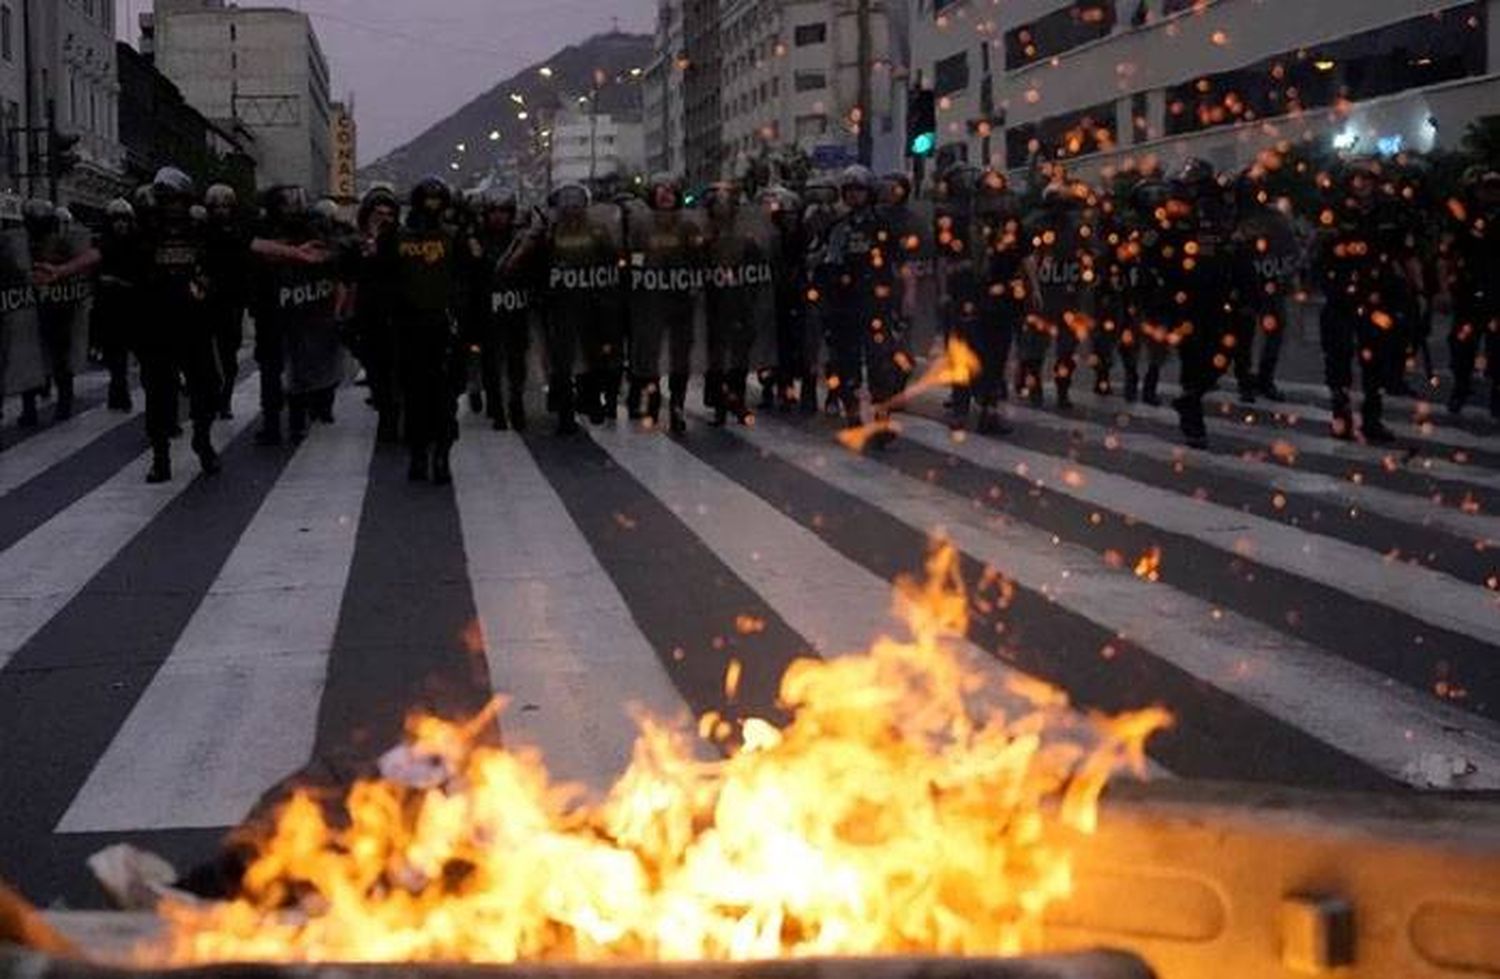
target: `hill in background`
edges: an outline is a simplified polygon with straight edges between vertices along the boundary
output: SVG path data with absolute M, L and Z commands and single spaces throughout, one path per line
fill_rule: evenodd
M 637 122 L 642 114 L 640 79 L 631 75 L 631 69 L 644 68 L 652 56 L 654 42 L 650 36 L 613 32 L 597 35 L 580 44 L 569 46 L 545 61 L 533 64 L 480 95 L 406 144 L 359 170 L 361 187 L 380 180 L 404 189 L 426 175 L 437 175 L 460 187 L 473 185 L 493 169 L 500 159 L 526 153 L 534 138 L 532 123 L 565 104 L 573 108 L 579 95 L 586 95 L 599 78 L 598 112 Z M 520 94 L 530 115 L 526 122 L 516 118 L 520 107 L 510 96 Z M 542 67 L 550 68 L 550 78 L 540 73 Z

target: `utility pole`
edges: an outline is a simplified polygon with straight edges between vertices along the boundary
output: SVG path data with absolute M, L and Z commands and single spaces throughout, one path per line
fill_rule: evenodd
M 859 113 L 857 140 L 857 151 L 859 162 L 867 167 L 873 164 L 873 68 L 872 64 L 873 46 L 871 15 L 872 0 L 857 0 L 858 60 L 858 99 Z

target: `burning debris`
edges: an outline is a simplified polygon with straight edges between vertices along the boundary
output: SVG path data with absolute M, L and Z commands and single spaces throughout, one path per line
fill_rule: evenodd
M 899 582 L 895 599 L 911 637 L 880 640 L 866 653 L 832 660 L 797 662 L 784 677 L 780 695 L 792 719 L 783 729 L 753 718 L 736 725 L 736 745 L 722 760 L 700 761 L 690 732 L 643 717 L 632 763 L 604 800 L 586 800 L 576 788 L 552 782 L 539 756 L 480 744 L 490 712 L 464 726 L 426 717 L 412 721 L 409 742 L 383 760 L 380 777 L 353 786 L 336 821 L 309 795 L 299 794 L 284 807 L 248 867 L 238 898 L 220 904 L 162 903 L 167 937 L 140 953 L 144 962 L 185 965 L 232 961 L 375 961 L 578 962 L 740 960 L 837 955 L 906 954 L 1010 955 L 1036 949 L 1043 912 L 1071 892 L 1071 861 L 1066 831 L 1093 831 L 1098 798 L 1110 774 L 1126 763 L 1143 767 L 1145 739 L 1170 721 L 1159 708 L 1093 722 L 1081 733 L 1061 691 L 1033 681 L 1007 691 L 1029 707 L 1011 717 L 975 708 L 984 681 L 966 672 L 947 644 L 965 633 L 968 606 L 956 551 L 940 545 L 930 557 L 927 582 Z

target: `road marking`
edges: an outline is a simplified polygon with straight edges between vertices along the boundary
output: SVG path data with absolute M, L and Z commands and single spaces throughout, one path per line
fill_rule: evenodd
M 1048 533 L 972 506 L 972 502 L 774 421 L 763 428 L 735 430 L 738 436 L 917 529 L 940 528 L 971 556 L 988 563 L 1029 590 L 1046 594 L 1062 607 L 1126 638 L 1188 673 L 1394 778 L 1416 781 L 1410 768 L 1429 755 L 1468 759 L 1478 770 L 1460 784 L 1467 788 L 1500 788 L 1500 726 L 1450 707 L 1309 644 L 1165 586 L 1144 582 L 1129 571 L 1108 568 L 1092 550 L 1056 541 Z M 948 452 L 955 449 L 944 432 L 932 441 Z
M 1500 473 L 1472 464 L 1460 464 L 1444 458 L 1421 454 L 1421 446 L 1376 446 L 1265 424 L 1236 424 L 1227 432 L 1211 424 L 1209 432 L 1211 445 L 1217 429 L 1226 436 L 1264 442 L 1268 450 L 1273 442 L 1284 441 L 1303 454 L 1329 457 L 1364 465 L 1385 466 L 1393 463 L 1397 471 L 1492 489 L 1500 490 Z M 1074 392 L 1073 397 L 1078 403 L 1115 416 L 1125 416 L 1169 424 L 1175 428 L 1178 421 L 1177 413 L 1169 407 L 1152 407 L 1142 403 L 1130 404 L 1114 399 L 1103 398 L 1090 392 Z M 1230 420 L 1212 410 L 1207 417 L 1210 422 Z
M 1432 526 L 1488 546 L 1500 540 L 1500 517 L 1469 513 L 1434 503 L 1430 499 L 1302 469 L 1251 460 L 1242 456 L 1194 451 L 1161 437 L 1124 429 L 1117 429 L 1080 418 L 1070 418 L 1011 404 L 1005 408 L 1007 416 L 1026 425 L 1062 433 L 1086 431 L 1101 439 L 1113 438 L 1119 449 L 1156 461 L 1170 463 L 1185 461 L 1197 470 L 1207 470 L 1227 476 L 1266 484 L 1270 489 L 1322 499 L 1344 506 L 1354 503 L 1362 509 L 1421 527 Z
M 944 425 L 909 416 L 903 420 L 906 438 L 989 469 L 1024 475 L 1028 481 L 1095 506 L 1101 507 L 1169 532 L 1182 534 L 1229 554 L 1237 554 L 1240 541 L 1253 540 L 1254 552 L 1246 558 L 1324 585 L 1351 596 L 1385 606 L 1435 626 L 1455 631 L 1492 645 L 1500 643 L 1500 595 L 1440 572 L 1402 562 L 1389 561 L 1367 549 L 1232 509 L 1194 499 L 1064 459 L 982 438 L 955 442 Z
M 21 442 L 0 452 L 0 496 L 4 496 L 60 463 L 104 435 L 139 417 L 135 414 L 109 411 L 101 406 L 80 413 L 69 420 L 52 426 Z
M 118 474 L 0 554 L 0 668 L 55 615 L 70 602 L 103 567 L 197 477 L 197 462 L 184 437 L 171 444 L 175 481 L 164 485 L 150 486 L 143 481 L 151 456 L 149 450 L 126 466 Z M 257 417 L 258 383 L 253 377 L 238 385 L 233 402 L 235 420 L 215 425 L 215 442 L 221 446 L 237 437 Z M 221 478 L 234 478 L 232 471 Z
M 307 764 L 312 755 L 319 702 L 360 521 L 373 444 L 374 416 L 359 405 L 357 392 L 346 387 L 339 392 L 339 424 L 315 427 L 266 497 L 171 652 L 60 822 L 59 832 L 88 832 L 223 827 L 241 823 L 266 791 Z
M 781 618 L 826 658 L 865 651 L 882 636 L 903 636 L 904 631 L 892 614 L 892 583 L 847 558 L 744 487 L 726 477 L 669 439 L 623 429 L 614 431 L 594 430 L 593 438 L 622 467 L 672 511 L 733 573 L 751 587 Z M 1026 712 L 1026 704 L 1005 693 L 1007 682 L 1027 676 L 999 661 L 994 656 L 966 640 L 951 645 L 967 669 L 984 679 L 990 705 L 1013 715 Z
M 633 705 L 662 718 L 687 717 L 687 709 L 652 646 L 639 629 L 626 602 L 519 436 L 476 432 L 459 442 L 453 456 L 457 502 L 472 589 L 492 681 L 511 701 L 500 723 L 506 745 L 539 748 L 553 776 L 603 792 L 627 766 L 638 729 L 629 710 Z

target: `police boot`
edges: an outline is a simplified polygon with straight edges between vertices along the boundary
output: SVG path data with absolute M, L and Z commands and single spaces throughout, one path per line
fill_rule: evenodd
M 22 394 L 22 410 L 18 419 L 18 426 L 22 428 L 36 428 L 39 424 L 39 417 L 37 405 L 38 397 L 37 392 L 29 391 Z
M 685 408 L 689 378 L 687 374 L 677 373 L 670 376 L 670 432 L 674 435 L 684 435 L 687 430 Z
M 1026 361 L 1021 364 L 1018 380 L 1018 388 L 1033 407 L 1040 407 L 1043 403 L 1043 391 L 1041 381 L 1041 363 L 1034 361 Z
M 713 410 L 711 424 L 716 427 L 721 427 L 726 424 L 729 410 L 727 387 L 724 374 L 719 371 L 708 371 L 705 376 L 705 404 Z
M 659 380 L 652 380 L 647 387 L 646 399 L 644 409 L 644 417 L 653 428 L 659 426 L 663 401 L 661 388 Z
M 55 421 L 63 421 L 71 418 L 74 410 L 74 380 L 72 376 L 60 377 L 57 382 L 58 386 L 57 401 L 55 412 Z
M 283 440 L 280 411 L 266 411 L 263 416 L 262 424 L 255 436 L 255 444 L 262 446 L 280 446 Z M 388 416 L 382 414 L 378 434 L 379 441 L 393 441 L 397 440 L 394 434 L 388 440 L 385 435 Z M 395 425 L 391 425 L 392 433 Z
M 1276 384 L 1274 378 L 1268 374 L 1262 373 L 1257 381 L 1257 390 L 1259 395 L 1269 401 L 1278 403 L 1285 400 L 1285 396 Z
M 1333 389 L 1332 394 L 1332 400 L 1331 411 L 1333 416 L 1331 424 L 1332 433 L 1335 438 L 1346 440 L 1354 440 L 1354 422 L 1351 402 L 1347 389 Z
M 432 454 L 432 482 L 436 485 L 443 486 L 452 484 L 452 476 L 450 459 L 451 445 L 445 443 L 441 443 L 434 446 Z
M 162 484 L 172 480 L 170 449 L 166 443 L 155 443 L 152 448 L 152 463 L 146 478 L 147 484 Z
M 967 426 L 971 399 L 970 392 L 967 387 L 955 387 L 946 403 L 949 428 L 959 432 Z
M 1448 401 L 1447 408 L 1450 414 L 1457 416 L 1461 415 L 1469 397 L 1470 392 L 1469 385 L 1464 382 L 1456 381 L 1452 392 Z
M 630 379 L 627 395 L 627 418 L 632 421 L 641 421 L 644 417 L 643 402 L 646 389 L 648 385 L 648 379 L 633 374 Z
M 985 405 L 981 407 L 977 427 L 980 434 L 987 435 L 1003 435 L 1010 434 L 1012 429 L 998 414 L 993 406 Z
M 1500 380 L 1492 382 L 1491 388 L 1489 408 L 1492 418 L 1500 421 Z
M 776 408 L 778 380 L 774 372 L 770 371 L 759 371 L 758 376 L 761 392 L 759 407 L 761 411 L 772 411 Z
M 423 482 L 429 480 L 429 472 L 430 452 L 428 446 L 424 444 L 413 444 L 410 448 L 408 475 L 409 482 Z
M 1057 405 L 1060 410 L 1067 411 L 1072 410 L 1074 406 L 1070 396 L 1071 378 L 1067 377 L 1058 377 L 1055 381 L 1057 397 Z
M 740 371 L 732 374 L 728 382 L 729 390 L 730 406 L 738 421 L 743 425 L 753 424 L 754 416 L 748 405 L 748 372 Z
M 483 414 L 485 410 L 485 400 L 483 390 L 471 387 L 467 394 L 468 405 L 472 414 L 479 415 Z
M 1141 399 L 1146 405 L 1157 406 L 1161 403 L 1158 389 L 1160 378 L 1160 367 L 1156 365 L 1150 365 L 1147 370 L 1142 384 Z
M 623 376 L 622 371 L 606 369 L 600 372 L 599 386 L 602 394 L 602 408 L 605 420 L 612 421 L 618 420 L 620 392 Z
M 1189 446 L 1200 449 L 1207 448 L 1207 434 L 1201 395 L 1184 394 L 1173 400 L 1172 407 L 1177 411 L 1179 418 L 1179 426 Z
M 203 472 L 207 475 L 215 475 L 221 470 L 222 466 L 219 456 L 212 443 L 210 433 L 210 424 L 200 422 L 194 424 L 191 445 L 192 449 L 199 459 Z
M 809 373 L 803 375 L 799 387 L 798 407 L 800 412 L 805 415 L 815 414 L 817 410 L 817 374 Z
M 107 403 L 108 410 L 127 413 L 133 410 L 132 400 L 127 382 L 122 379 L 112 379 L 108 388 Z
M 1093 388 L 1096 395 L 1103 396 L 1110 396 L 1113 392 L 1112 383 L 1110 377 L 1110 371 L 1106 368 L 1098 368 L 1095 372 L 1095 376 Z
M 1361 433 L 1367 442 L 1374 444 L 1389 444 L 1396 441 L 1396 435 L 1383 422 L 1383 399 L 1380 392 L 1374 392 L 1366 396 L 1361 406 Z
M 498 398 L 491 398 L 488 405 L 491 422 L 491 428 L 496 431 L 508 431 L 510 426 L 506 410 L 501 404 Z
M 1127 403 L 1136 403 L 1140 396 L 1140 379 L 1138 371 L 1127 366 L 1125 373 L 1124 388 L 1124 398 Z
M 1243 404 L 1251 405 L 1257 403 L 1257 386 L 1251 377 L 1246 376 L 1238 379 L 1238 401 Z
M 528 426 L 527 417 L 524 403 L 519 397 L 509 403 L 507 412 L 512 429 L 518 433 L 524 433 Z

